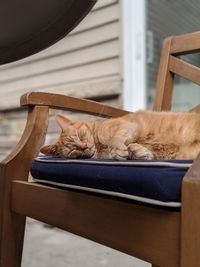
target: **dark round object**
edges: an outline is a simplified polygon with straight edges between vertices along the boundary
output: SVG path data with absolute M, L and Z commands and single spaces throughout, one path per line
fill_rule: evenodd
M 0 0 L 0 64 L 3 64 L 18 60 L 38 52 L 53 44 L 62 38 L 74 28 L 88 13 L 96 2 L 95 0 Z

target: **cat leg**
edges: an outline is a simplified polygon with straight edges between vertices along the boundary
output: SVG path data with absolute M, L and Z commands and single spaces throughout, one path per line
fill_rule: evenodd
M 99 143 L 103 146 L 107 146 L 107 149 L 103 151 L 107 153 L 101 153 L 101 148 L 99 152 L 100 156 L 102 156 L 106 157 L 104 158 L 121 160 L 128 159 L 129 155 L 128 146 L 128 144 L 132 143 L 136 141 L 139 135 L 140 131 L 140 125 L 135 121 L 130 122 L 128 121 L 120 121 L 120 123 L 117 122 L 117 120 L 108 120 L 104 122 L 104 127 L 101 128 L 98 133 L 98 139 Z
M 128 159 L 129 156 L 129 152 L 127 146 L 121 143 L 121 144 L 116 145 L 118 146 L 112 146 L 111 151 L 110 149 L 110 154 L 112 159 L 116 159 L 119 160 Z
M 137 140 L 139 132 L 139 126 L 135 123 L 133 124 L 132 122 L 131 126 L 133 127 L 125 127 L 117 131 L 113 137 L 111 143 L 110 141 L 111 153 L 111 157 L 114 159 L 122 160 L 124 159 L 128 159 L 129 157 L 129 153 L 128 146 L 131 142 L 131 144 Z
M 133 159 L 148 160 L 152 160 L 154 159 L 154 155 L 153 155 L 152 151 L 149 150 L 149 149 L 142 145 L 137 143 L 133 143 L 128 145 L 129 159 Z

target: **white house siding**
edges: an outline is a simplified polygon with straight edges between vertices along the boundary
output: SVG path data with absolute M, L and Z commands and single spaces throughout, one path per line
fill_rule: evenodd
M 120 83 L 121 78 L 120 69 L 121 69 L 120 62 L 120 13 L 119 2 L 116 0 L 99 0 L 87 17 L 65 38 L 53 46 L 39 53 L 28 58 L 11 64 L 5 65 L 0 67 L 0 110 L 17 107 L 19 104 L 19 97 L 23 94 L 29 91 L 41 91 L 59 93 L 81 97 L 115 96 L 120 93 L 121 88 Z
M 200 1 L 196 0 L 147 0 L 147 41 L 147 59 L 148 86 L 148 91 L 149 100 L 148 98 L 149 107 L 151 107 L 154 96 L 155 89 L 155 85 L 161 50 L 163 39 L 168 36 L 172 35 L 190 33 L 188 32 L 200 31 L 200 22 L 199 18 L 200 12 Z M 177 77 L 175 86 L 173 102 L 174 109 L 179 110 L 185 110 L 196 104 L 200 102 L 200 90 L 199 86 L 189 83 L 185 80 L 178 78 Z M 193 55 L 184 57 L 184 59 L 191 62 L 196 65 L 200 65 L 200 56 L 197 54 Z
M 123 78 L 121 73 L 122 65 L 121 41 L 122 32 L 120 3 L 127 0 L 99 0 L 93 9 L 77 28 L 66 37 L 53 46 L 39 53 L 28 58 L 8 65 L 0 66 L 0 112 L 0 152 L 12 145 L 21 134 L 25 121 L 25 113 L 21 111 L 10 111 L 14 108 L 19 107 L 19 99 L 22 94 L 29 91 L 40 91 L 60 93 L 80 97 L 101 98 L 110 104 L 119 105 L 119 99 L 123 86 L 122 82 Z M 199 18 L 200 0 L 146 0 L 147 30 L 147 85 L 148 107 L 151 108 L 155 90 L 155 84 L 161 49 L 163 40 L 166 36 L 191 32 L 200 30 L 200 22 Z M 179 110 L 188 108 L 192 105 L 200 102 L 200 94 L 199 87 L 191 84 L 181 79 L 177 79 L 173 105 Z M 184 58 L 200 66 L 200 57 L 196 55 Z M 54 131 L 52 126 L 51 131 Z
M 26 112 L 18 109 L 20 96 L 25 93 L 31 91 L 40 91 L 65 94 L 80 97 L 99 98 L 104 102 L 115 106 L 119 106 L 119 96 L 121 93 L 121 68 L 120 49 L 121 51 L 120 38 L 121 31 L 120 20 L 120 5 L 118 0 L 99 0 L 87 17 L 66 37 L 51 47 L 39 53 L 25 59 L 6 65 L 0 67 L 0 158 L 2 158 L 9 152 L 11 148 L 19 139 L 22 133 L 26 119 Z M 53 117 L 50 120 L 49 134 L 46 141 L 50 142 L 54 140 L 58 128 Z M 75 115 L 70 114 L 71 118 L 77 117 L 76 112 Z

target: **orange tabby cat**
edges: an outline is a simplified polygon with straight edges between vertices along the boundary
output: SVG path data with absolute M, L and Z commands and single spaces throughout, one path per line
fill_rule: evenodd
M 48 155 L 62 157 L 77 158 L 81 157 L 88 158 L 119 159 L 145 159 L 149 160 L 156 159 L 194 159 L 200 151 L 200 115 L 196 113 L 170 112 L 150 112 L 138 111 L 140 112 L 130 113 L 124 116 L 117 118 L 107 119 L 100 121 L 82 121 L 72 122 L 59 114 L 56 119 L 62 130 L 61 134 L 55 145 L 48 145 L 41 148 L 41 153 Z

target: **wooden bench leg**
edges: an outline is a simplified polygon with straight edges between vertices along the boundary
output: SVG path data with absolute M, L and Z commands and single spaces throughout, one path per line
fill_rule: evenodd
M 25 223 L 25 216 L 20 215 L 16 213 L 12 210 L 13 203 L 12 192 L 11 183 L 12 179 L 18 172 L 13 171 L 15 166 L 12 166 L 15 164 L 11 164 L 11 167 L 4 164 L 0 162 L 0 267 L 20 267 L 21 263 L 23 244 L 24 237 Z
M 21 267 L 21 263 L 23 246 L 24 237 L 25 221 L 25 217 L 12 212 L 7 212 L 4 216 L 1 226 L 0 239 L 0 267 Z

